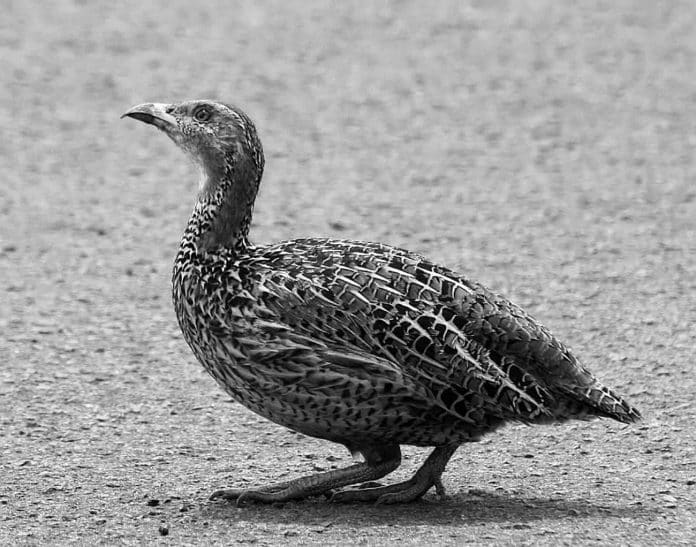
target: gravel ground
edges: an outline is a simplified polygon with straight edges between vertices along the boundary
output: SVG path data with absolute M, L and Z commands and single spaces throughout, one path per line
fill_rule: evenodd
M 589 1 L 577 6 L 549 1 L 401 2 L 239 2 L 37 3 L 1 1 L 0 44 L 3 84 L 0 88 L 0 294 L 0 544 L 463 544 L 693 544 L 696 540 L 696 476 L 694 347 L 696 343 L 696 167 L 693 160 L 696 112 L 696 13 L 691 2 Z M 206 97 L 238 103 L 256 120 L 267 152 L 267 168 L 252 230 L 256 242 L 319 235 L 383 241 L 413 249 L 485 283 L 530 310 L 573 348 L 595 373 L 641 408 L 646 420 L 632 428 L 608 421 L 531 428 L 514 425 L 458 451 L 444 478 L 450 496 L 405 506 L 332 505 L 323 500 L 240 508 L 206 499 L 211 490 L 231 484 L 252 484 L 345 465 L 351 460 L 343 448 L 288 432 L 231 403 L 195 361 L 178 332 L 169 297 L 171 263 L 193 201 L 196 173 L 165 136 L 118 116 L 135 103 Z M 424 451 L 407 448 L 402 478 L 422 462 Z

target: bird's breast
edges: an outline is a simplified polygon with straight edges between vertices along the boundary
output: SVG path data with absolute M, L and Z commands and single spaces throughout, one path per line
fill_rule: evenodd
M 221 369 L 232 369 L 246 360 L 246 349 L 240 341 L 248 331 L 251 323 L 253 300 L 243 286 L 239 277 L 213 267 L 193 263 L 175 267 L 172 288 L 173 302 L 178 322 L 185 339 L 202 365 L 220 382 Z

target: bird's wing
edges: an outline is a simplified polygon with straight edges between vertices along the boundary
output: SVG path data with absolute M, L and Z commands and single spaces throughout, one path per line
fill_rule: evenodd
M 482 412 L 505 419 L 532 421 L 551 413 L 546 405 L 554 400 L 552 395 L 526 371 L 514 364 L 513 360 L 502 356 L 496 361 L 487 347 L 464 332 L 456 322 L 460 316 L 451 310 L 447 298 L 404 269 L 402 251 L 383 246 L 370 247 L 350 242 L 298 240 L 292 242 L 292 250 L 282 245 L 266 248 L 251 270 L 260 275 L 255 284 L 256 296 L 289 331 L 279 339 L 289 340 L 294 336 L 324 344 L 328 350 L 321 358 L 333 366 L 343 363 L 352 363 L 352 375 L 368 369 L 370 360 L 388 363 L 422 393 L 430 402 L 465 420 L 475 420 L 471 413 Z M 413 255 L 406 255 L 410 261 L 416 260 Z
M 282 243 L 268 248 L 261 255 L 268 266 L 268 273 L 259 285 L 266 294 L 265 303 L 293 330 L 336 347 L 383 357 L 397 364 L 420 385 L 427 386 L 439 402 L 458 415 L 473 404 L 509 419 L 535 420 L 551 413 L 581 413 L 588 408 L 623 421 L 633 421 L 638 415 L 624 400 L 600 384 L 548 330 L 520 308 L 477 283 L 408 251 L 380 244 L 335 240 L 309 240 Z

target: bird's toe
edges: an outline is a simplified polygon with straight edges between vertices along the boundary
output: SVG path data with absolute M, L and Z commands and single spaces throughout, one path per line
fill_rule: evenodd
M 330 498 L 330 502 L 335 503 L 347 503 L 368 502 L 373 501 L 376 499 L 372 489 L 368 488 L 351 488 L 333 493 Z
M 226 500 L 235 500 L 239 498 L 246 490 L 242 489 L 220 489 L 215 491 L 209 496 L 209 500 L 223 499 Z

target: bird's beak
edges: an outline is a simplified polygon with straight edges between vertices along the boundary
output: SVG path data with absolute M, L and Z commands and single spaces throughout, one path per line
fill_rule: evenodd
M 120 118 L 129 117 L 153 125 L 159 129 L 168 132 L 177 128 L 176 118 L 167 112 L 170 105 L 161 103 L 148 103 L 135 106 L 123 114 Z

